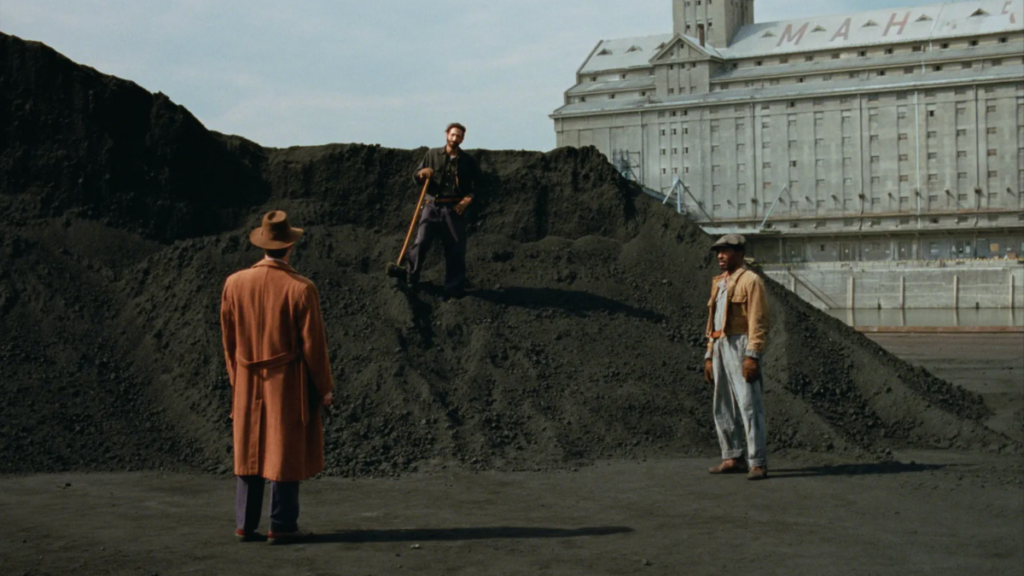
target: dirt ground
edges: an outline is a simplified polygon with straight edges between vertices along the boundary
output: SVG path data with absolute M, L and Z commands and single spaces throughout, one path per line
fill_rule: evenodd
M 310 544 L 277 547 L 233 542 L 233 482 L 230 476 L 144 473 L 56 474 L 0 477 L 0 514 L 6 527 L 0 535 L 0 572 L 18 576 L 228 574 L 277 575 L 532 575 L 719 574 L 725 572 L 798 575 L 841 574 L 1019 574 L 1024 558 L 1024 494 L 1021 456 L 937 450 L 896 453 L 896 463 L 862 464 L 794 451 L 773 455 L 770 481 L 752 484 L 739 477 L 717 478 L 706 474 L 707 460 L 691 458 L 600 462 L 571 472 L 471 472 L 451 467 L 389 479 L 321 479 L 304 483 L 302 523 L 319 534 Z M 967 388 L 981 392 L 995 411 L 991 425 L 1014 422 L 1024 396 L 1024 383 L 1013 375 L 1024 371 L 1024 334 L 935 336 L 889 335 L 872 337 L 888 349 Z

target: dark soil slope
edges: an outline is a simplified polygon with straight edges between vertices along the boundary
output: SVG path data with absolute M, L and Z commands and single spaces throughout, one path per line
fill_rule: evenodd
M 709 390 L 700 373 L 708 289 L 714 272 L 706 235 L 623 180 L 595 149 L 560 149 L 547 153 L 476 151 L 487 180 L 475 213 L 469 255 L 471 275 L 480 288 L 465 299 L 444 302 L 432 287 L 410 296 L 384 275 L 384 264 L 396 256 L 418 192 L 409 177 L 422 152 L 356 145 L 272 149 L 207 131 L 187 111 L 128 82 L 76 65 L 44 46 L 0 34 L 0 457 L 0 472 L 178 467 L 226 470 L 230 460 L 229 390 L 221 353 L 217 306 L 224 277 L 261 256 L 246 240 L 264 210 L 279 207 L 307 230 L 293 264 L 320 286 L 337 383 L 338 405 L 326 416 L 328 472 L 348 475 L 389 474 L 451 462 L 482 469 L 569 466 L 596 458 L 715 452 Z M 987 415 L 979 398 L 909 366 L 769 281 L 773 324 L 765 367 L 770 449 L 798 448 L 870 455 L 901 446 L 1020 448 L 981 424 Z M 436 282 L 442 272 L 437 254 L 425 278 Z

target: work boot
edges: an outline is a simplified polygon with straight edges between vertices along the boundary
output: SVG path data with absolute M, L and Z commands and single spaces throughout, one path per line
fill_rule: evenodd
M 715 467 L 709 468 L 709 473 L 714 474 L 735 474 L 747 472 L 747 466 L 742 460 L 734 458 L 722 460 L 722 463 Z
M 748 481 L 749 480 L 763 480 L 768 478 L 767 466 L 753 466 L 750 470 L 746 477 Z

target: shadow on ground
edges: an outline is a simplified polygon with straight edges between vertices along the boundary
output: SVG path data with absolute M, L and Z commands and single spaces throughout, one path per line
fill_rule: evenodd
M 895 474 L 921 472 L 943 469 L 947 465 L 939 464 L 928 464 L 882 462 L 884 463 L 828 465 L 799 468 L 792 468 L 771 470 L 770 479 L 829 476 L 852 476 L 886 474 Z
M 352 543 L 397 542 L 460 541 L 499 539 L 521 539 L 566 538 L 615 535 L 634 532 L 632 528 L 620 526 L 608 526 L 606 527 L 588 527 L 569 529 L 534 527 L 495 527 L 423 529 L 365 530 L 340 531 L 326 534 L 317 534 L 304 543 Z

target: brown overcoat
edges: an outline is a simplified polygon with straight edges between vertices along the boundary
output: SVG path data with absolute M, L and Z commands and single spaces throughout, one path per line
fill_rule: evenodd
M 252 267 L 229 276 L 222 292 L 221 319 L 224 352 L 233 394 L 232 408 L 235 474 L 241 476 L 253 475 L 284 482 L 304 480 L 324 470 L 323 435 L 319 406 L 320 398 L 334 389 L 317 287 L 281 260 L 264 259 Z

